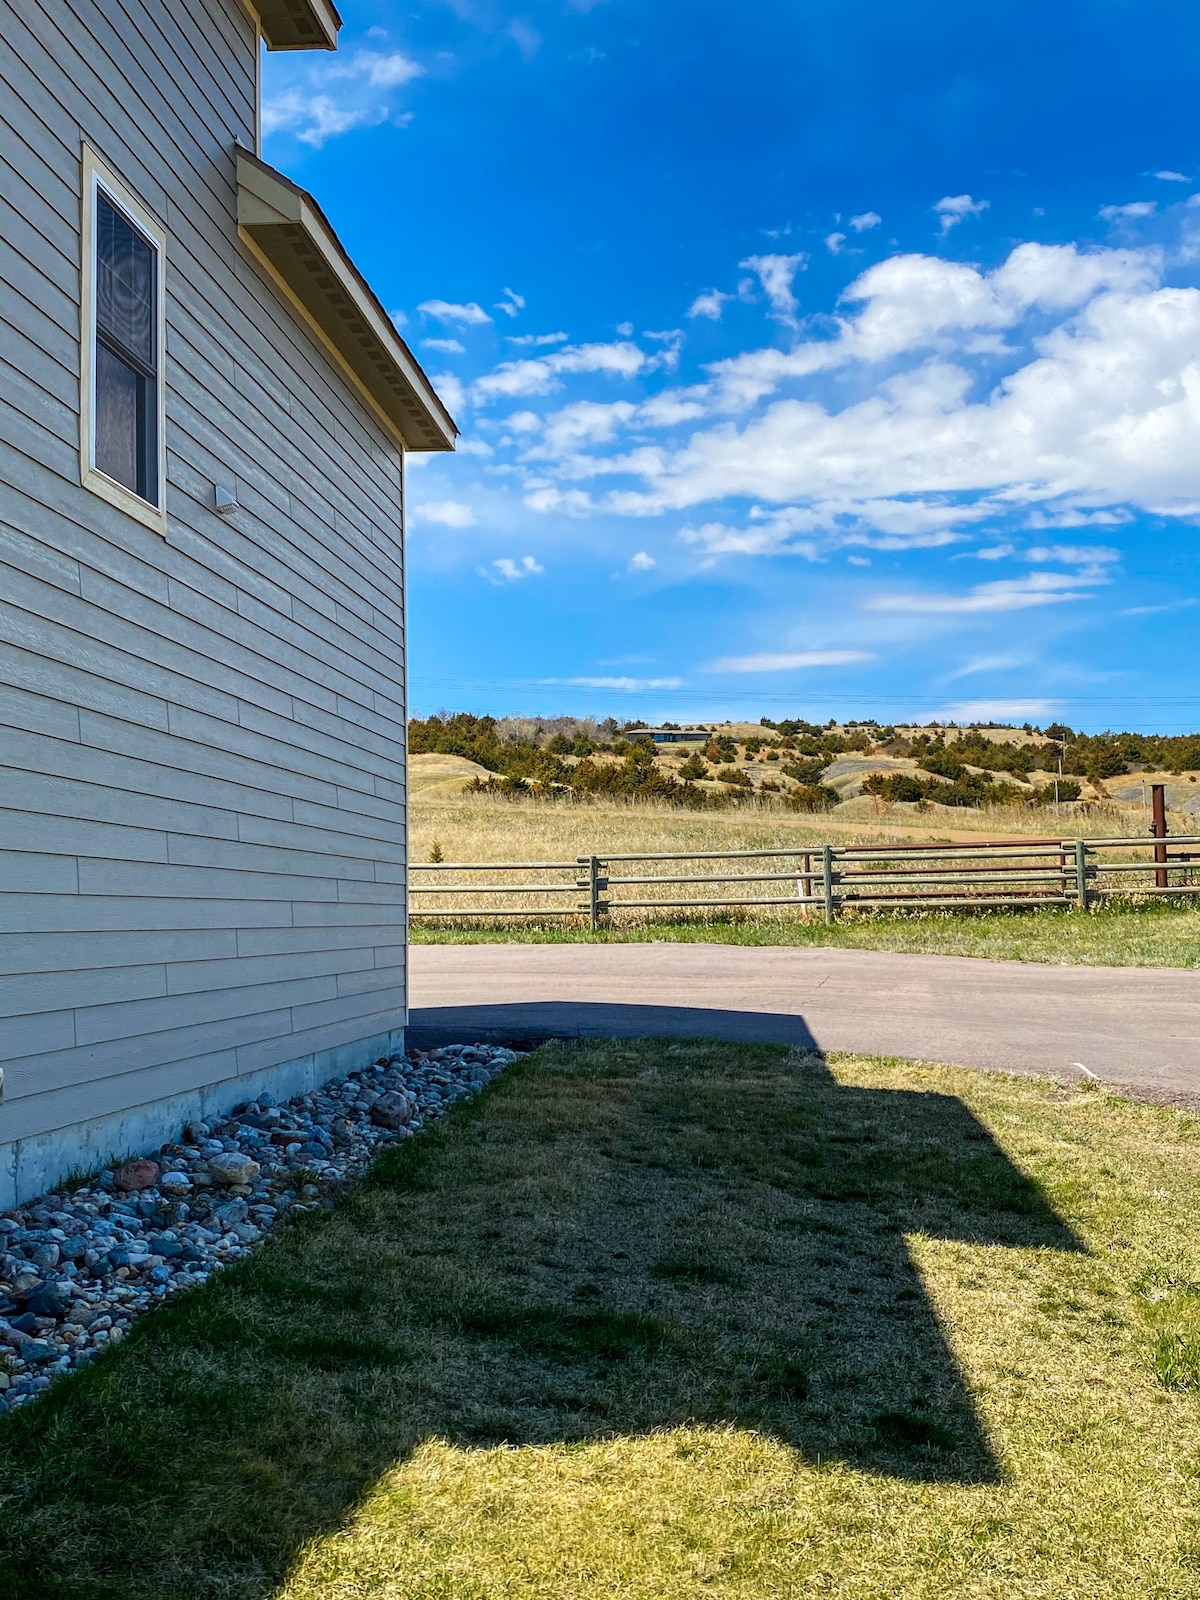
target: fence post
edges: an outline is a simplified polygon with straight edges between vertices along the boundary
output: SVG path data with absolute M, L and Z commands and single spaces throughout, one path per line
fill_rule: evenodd
M 824 905 L 825 921 L 826 925 L 830 925 L 834 922 L 836 913 L 834 899 L 833 876 L 833 847 L 827 844 L 823 848 L 822 858 Z
M 601 899 L 601 891 L 608 881 L 600 875 L 601 859 L 593 855 L 588 858 L 581 858 L 588 868 L 589 915 L 591 929 L 596 930 L 600 925 L 600 921 L 607 908 Z
M 1088 876 L 1087 859 L 1087 845 L 1085 841 L 1078 838 L 1075 842 L 1076 885 L 1078 908 L 1085 911 L 1088 907 L 1088 893 L 1087 880 Z
M 1165 802 L 1165 785 L 1155 783 L 1151 786 L 1152 802 L 1152 821 L 1151 832 L 1156 840 L 1165 840 L 1168 832 L 1167 828 Z M 1169 887 L 1168 871 L 1164 867 L 1155 872 L 1155 884 L 1158 889 Z M 1154 859 L 1156 863 L 1165 863 L 1167 859 L 1167 848 L 1165 843 L 1155 843 L 1154 850 Z

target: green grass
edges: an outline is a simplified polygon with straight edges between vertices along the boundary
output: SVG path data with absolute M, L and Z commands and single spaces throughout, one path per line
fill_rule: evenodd
M 549 1045 L 430 1132 L 388 1154 L 335 1212 L 305 1217 L 237 1266 L 139 1326 L 121 1347 L 0 1426 L 0 1595 L 10 1600 L 568 1600 L 609 1593 L 645 1600 L 755 1600 L 817 1594 L 856 1600 L 1199 1600 L 1197 1349 L 1200 1245 L 1195 1215 L 1200 1125 L 1192 1114 L 1027 1080 L 855 1057 L 822 1059 L 779 1047 L 661 1040 Z
M 763 916 L 685 917 L 653 923 L 622 925 L 593 931 L 577 924 L 512 922 L 502 925 L 413 923 L 410 931 L 413 943 L 474 943 L 707 942 L 749 945 L 805 945 L 969 956 L 1059 964 L 1200 967 L 1200 908 L 1161 903 L 1097 907 L 1084 913 L 1055 909 L 974 913 L 883 913 L 849 916 L 833 925 Z

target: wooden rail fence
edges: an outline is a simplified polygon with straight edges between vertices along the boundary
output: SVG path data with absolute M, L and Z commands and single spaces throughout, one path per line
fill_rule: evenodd
M 968 844 L 810 845 L 771 850 L 592 855 L 565 862 L 467 863 L 410 863 L 410 915 L 422 919 L 514 918 L 581 918 L 598 928 L 623 914 L 723 908 L 792 908 L 819 913 L 831 924 L 845 910 L 974 909 L 1055 905 L 1083 909 L 1105 898 L 1200 894 L 1200 861 L 1182 847 L 1200 846 L 1200 835 L 1159 838 L 991 841 Z M 479 873 L 500 881 L 478 882 Z

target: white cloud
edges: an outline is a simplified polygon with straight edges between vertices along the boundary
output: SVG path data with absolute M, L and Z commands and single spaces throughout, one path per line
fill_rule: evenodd
M 1141 216 L 1153 216 L 1157 207 L 1155 200 L 1131 200 L 1130 205 L 1102 205 L 1097 214 L 1107 222 L 1134 221 Z
M 421 341 L 422 347 L 445 354 L 465 354 L 465 347 L 459 340 L 452 338 L 426 338 Z
M 1025 558 L 1033 563 L 1060 562 L 1067 565 L 1078 565 L 1091 566 L 1112 563 L 1121 560 L 1121 552 L 1109 546 L 1080 546 L 1056 544 L 1052 546 L 1034 547 L 1027 551 Z
M 416 522 L 431 522 L 453 528 L 465 528 L 475 525 L 476 519 L 472 508 L 464 503 L 452 500 L 421 503 L 411 508 L 411 515 Z
M 510 317 L 516 317 L 526 305 L 525 298 L 518 294 L 510 288 L 505 287 L 503 291 L 504 299 L 495 305 L 494 309 L 498 310 Z
M 1176 601 L 1153 605 L 1145 605 L 1123 609 L 1119 614 L 1123 616 L 1133 616 L 1152 615 L 1190 608 L 1200 605 L 1200 598 L 1188 597 Z
M 262 124 L 264 137 L 285 131 L 316 149 L 328 140 L 358 127 L 374 126 L 388 120 L 402 124 L 408 118 L 394 116 L 386 93 L 421 75 L 424 68 L 403 53 L 362 50 L 345 59 L 338 59 L 309 68 L 304 86 L 294 86 L 263 99 Z
M 940 323 L 945 337 L 965 342 L 963 325 L 1012 322 L 1023 305 L 1055 306 L 1094 295 L 1076 315 L 1034 340 L 1034 356 L 982 394 L 967 367 L 939 358 L 878 382 L 868 395 L 834 412 L 812 399 L 778 398 L 741 428 L 724 421 L 701 427 L 677 445 L 648 445 L 570 465 L 571 477 L 618 473 L 641 480 L 641 490 L 624 488 L 605 498 L 605 509 L 647 516 L 734 496 L 801 509 L 836 505 L 843 511 L 880 502 L 936 507 L 942 517 L 978 518 L 979 512 L 1024 503 L 1057 511 L 1135 506 L 1158 514 L 1195 515 L 1200 506 L 1200 289 L 1152 288 L 1145 281 L 1159 265 L 1154 252 L 1098 252 L 1091 256 L 1060 247 L 1021 246 L 994 275 L 944 262 L 930 272 L 925 258 L 896 258 L 864 274 L 858 292 L 880 273 L 900 275 L 890 294 L 874 293 L 862 315 L 847 322 L 840 338 L 786 352 L 754 352 L 772 359 L 753 373 L 761 395 L 799 373 L 927 343 Z M 714 379 L 745 378 L 745 365 L 718 363 Z
M 792 285 L 796 272 L 803 269 L 808 259 L 804 252 L 790 255 L 772 254 L 751 256 L 738 264 L 742 269 L 753 271 L 758 277 L 775 318 L 789 324 L 794 324 L 797 304 L 792 291 Z
M 400 52 L 381 53 L 369 51 L 359 51 L 352 56 L 326 67 L 327 77 L 349 79 L 357 76 L 364 77 L 373 87 L 382 88 L 398 87 L 421 75 L 424 69 L 417 63 Z
M 645 551 L 638 551 L 630 559 L 628 566 L 629 572 L 646 572 L 654 569 L 657 564 L 655 558 Z
M 715 288 L 697 295 L 685 315 L 690 318 L 700 317 L 715 321 L 720 321 L 724 304 L 734 297 Z
M 839 317 L 834 338 L 801 342 L 788 351 L 771 348 L 753 351 L 713 364 L 711 402 L 716 409 L 733 409 L 754 403 L 786 381 L 862 361 L 881 362 L 922 348 L 959 346 L 1013 327 L 1031 310 L 1063 311 L 1082 304 L 1104 288 L 1143 289 L 1156 281 L 1162 262 L 1157 252 L 1142 250 L 1103 250 L 1081 253 L 1074 247 L 1027 243 L 1016 247 L 1002 265 L 989 274 L 972 265 L 924 255 L 898 255 L 869 268 L 846 289 L 842 303 L 864 307 L 857 315 Z
M 531 576 L 543 575 L 545 570 L 532 556 L 525 556 L 518 561 L 507 557 L 494 559 L 489 567 L 481 567 L 477 569 L 478 573 L 494 584 L 501 585 L 520 581 Z
M 545 418 L 545 451 L 554 456 L 569 454 L 582 446 L 609 442 L 634 415 L 636 408 L 631 402 L 600 403 L 580 400 Z
M 1161 181 L 1184 183 L 1188 183 L 1192 180 L 1186 175 L 1176 171 L 1167 169 L 1154 172 L 1152 176 Z
M 924 592 L 878 594 L 867 600 L 868 609 L 881 612 L 917 614 L 971 614 L 1012 611 L 1080 600 L 1088 597 L 1078 586 L 1104 580 L 1079 574 L 1038 572 L 1019 579 L 1001 580 L 975 586 L 964 594 Z
M 489 324 L 493 318 L 475 302 L 462 304 L 449 302 L 439 299 L 432 299 L 421 303 L 418 307 L 419 311 L 440 321 L 457 323 L 469 326 Z
M 262 112 L 262 126 L 264 138 L 280 132 L 291 132 L 298 140 L 319 149 L 329 139 L 364 125 L 376 125 L 386 119 L 387 110 L 376 105 L 340 102 L 327 93 L 289 89 L 264 101 Z
M 565 683 L 573 686 L 629 692 L 652 690 L 675 689 L 682 687 L 684 679 L 676 677 L 642 678 L 624 677 L 581 677 L 540 680 L 545 684 Z
M 843 232 L 833 232 L 825 237 L 824 244 L 830 253 L 836 255 L 840 254 L 847 237 Z
M 535 348 L 550 346 L 565 342 L 569 336 L 564 331 L 539 335 L 532 334 L 517 336 L 506 336 L 506 342 L 518 347 Z
M 992 655 L 973 658 L 947 676 L 951 680 L 987 672 L 1005 671 L 1029 665 L 1031 658 L 1027 655 L 1003 654 L 1005 655 Z
M 1003 542 L 993 546 L 983 547 L 972 553 L 976 559 L 987 561 L 1001 560 L 1015 555 L 1017 549 L 1012 543 Z
M 811 650 L 791 653 L 762 653 L 736 657 L 726 657 L 713 661 L 705 670 L 713 672 L 746 673 L 766 673 L 807 668 L 853 664 L 876 659 L 871 653 L 858 650 Z
M 665 365 L 666 353 L 652 358 L 632 342 L 573 345 L 548 355 L 502 364 L 491 373 L 477 381 L 473 388 L 474 398 L 484 402 L 498 396 L 516 398 L 548 394 L 561 387 L 561 374 L 599 372 L 610 376 L 633 377 L 645 369 Z
M 466 391 L 460 379 L 453 373 L 443 373 L 431 379 L 435 390 L 445 406 L 454 414 L 460 413 L 466 403 Z
M 1119 205 L 1104 205 L 1097 214 L 1102 220 L 1115 221 L 1124 219 L 1131 220 L 1145 218 L 1155 213 L 1156 201 L 1142 201 Z
M 943 236 L 968 217 L 978 215 L 987 209 L 991 203 L 985 200 L 976 202 L 969 193 L 956 196 L 947 196 L 936 202 L 933 208 L 940 220 L 941 226 L 940 231 Z
M 850 217 L 850 226 L 857 232 L 867 231 L 881 225 L 882 217 L 874 211 L 867 212 Z

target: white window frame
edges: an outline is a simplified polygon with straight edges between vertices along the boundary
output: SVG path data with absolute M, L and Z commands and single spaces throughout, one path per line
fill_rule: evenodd
M 84 143 L 82 150 L 80 413 L 80 466 L 82 486 L 165 537 L 167 530 L 165 506 L 166 480 L 166 295 L 166 233 L 159 223 Z M 157 453 L 156 502 L 150 502 L 95 467 L 96 221 L 98 192 L 125 217 L 156 251 L 156 449 Z

